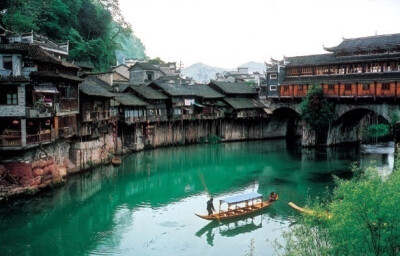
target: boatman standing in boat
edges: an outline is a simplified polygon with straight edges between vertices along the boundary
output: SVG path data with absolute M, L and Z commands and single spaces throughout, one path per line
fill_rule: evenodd
M 207 208 L 208 214 L 209 216 L 213 214 L 213 210 L 214 212 L 215 210 L 213 203 L 213 199 L 212 196 L 208 202 L 207 200 Z

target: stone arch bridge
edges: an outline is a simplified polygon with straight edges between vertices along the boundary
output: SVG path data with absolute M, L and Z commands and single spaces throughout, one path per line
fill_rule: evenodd
M 347 143 L 358 142 L 362 140 L 362 132 L 365 127 L 372 124 L 385 123 L 392 123 L 394 117 L 400 113 L 400 103 L 393 100 L 391 101 L 375 101 L 371 102 L 351 101 L 335 101 L 335 117 L 326 134 L 325 142 L 327 146 Z M 284 122 L 281 121 L 283 131 L 286 130 L 286 136 L 289 136 L 290 134 L 301 135 L 302 139 L 302 145 L 307 146 L 311 146 L 316 144 L 314 133 L 304 121 L 300 120 L 300 101 L 283 101 L 266 99 L 263 103 L 272 110 L 274 114 L 272 119 L 283 120 L 287 120 Z

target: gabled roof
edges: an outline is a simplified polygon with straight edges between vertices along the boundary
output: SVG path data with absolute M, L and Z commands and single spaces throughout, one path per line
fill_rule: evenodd
M 89 61 L 73 61 L 73 65 L 74 64 L 79 67 L 88 69 L 92 69 L 93 70 L 95 68 L 93 64 Z
M 155 90 L 149 86 L 143 85 L 130 85 L 129 88 L 130 88 L 138 94 L 142 96 L 144 98 L 150 100 L 164 100 L 168 99 L 168 97 L 162 93 L 156 90 Z
M 400 46 L 400 34 L 389 34 L 387 35 L 380 35 L 365 37 L 356 38 L 348 39 L 344 39 L 339 45 L 335 47 L 325 48 L 327 50 L 333 52 L 337 52 L 341 51 L 346 52 L 350 52 L 360 50 L 364 50 L 385 49 L 389 49 Z
M 243 94 L 257 94 L 257 92 L 255 92 L 251 86 L 245 83 L 235 83 L 223 82 L 212 80 L 209 84 L 209 86 L 213 87 L 214 86 L 225 94 L 229 95 L 230 94 L 234 94 L 238 95 Z
M 104 88 L 97 84 L 93 82 L 89 81 L 84 81 L 83 83 L 79 85 L 79 90 L 83 93 L 90 96 L 94 96 L 110 98 L 114 97 L 114 95 L 110 92 Z
M 147 103 L 143 101 L 139 98 L 131 94 L 127 93 L 114 93 L 115 97 L 114 100 L 124 106 L 144 106 L 148 105 Z
M 127 83 L 115 83 L 114 82 L 113 87 L 118 89 L 116 90 L 119 92 L 124 92 L 130 85 Z
M 130 69 L 134 68 L 135 67 L 139 67 L 145 70 L 157 70 L 162 72 L 158 66 L 148 63 L 138 62 L 136 63 L 129 68 Z
M 343 63 L 366 62 L 377 61 L 384 60 L 382 61 L 393 60 L 400 60 L 400 54 L 385 54 L 371 55 L 349 56 L 345 56 L 337 57 L 332 53 L 323 54 L 311 55 L 301 56 L 289 57 L 287 58 L 288 64 L 286 64 L 286 67 L 314 66 L 316 65 L 339 64 Z
M 195 84 L 193 85 L 187 85 L 188 89 L 192 91 L 195 95 L 203 98 L 216 99 L 225 97 L 226 96 L 222 94 L 213 89 L 207 85 L 201 84 Z
M 153 85 L 161 89 L 167 94 L 170 96 L 195 96 L 195 93 L 191 91 L 188 85 L 186 84 L 167 83 L 163 83 L 156 81 L 155 81 L 150 84 L 151 85 Z
M 0 44 L 0 53 L 20 53 L 24 54 L 25 59 L 28 60 L 36 61 L 46 63 L 50 63 L 60 65 L 66 67 L 72 68 L 79 69 L 79 67 L 75 65 L 58 59 L 45 50 L 44 50 L 39 46 L 26 43 L 21 43 L 15 42 L 17 43 Z
M 265 108 L 265 105 L 260 102 L 259 100 L 248 98 L 224 98 L 224 100 L 227 104 L 233 108 L 238 110 L 243 109 L 256 109 Z
M 30 73 L 30 77 L 44 78 L 52 78 L 66 80 L 78 82 L 80 82 L 84 80 L 77 76 L 63 74 L 61 73 L 57 73 L 49 71 L 35 71 Z
M 112 87 L 107 83 L 95 76 L 90 76 L 90 75 L 86 77 L 85 76 L 85 81 L 89 81 L 98 85 L 99 86 L 100 86 L 110 92 L 115 92 L 115 89 Z

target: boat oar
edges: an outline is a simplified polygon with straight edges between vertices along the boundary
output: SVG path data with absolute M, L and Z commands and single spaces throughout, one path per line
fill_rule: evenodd
M 199 178 L 207 194 L 211 197 L 211 195 L 207 188 L 206 183 L 204 177 L 202 173 L 198 173 Z M 216 216 L 217 220 L 220 224 L 221 223 L 219 218 L 217 214 Z

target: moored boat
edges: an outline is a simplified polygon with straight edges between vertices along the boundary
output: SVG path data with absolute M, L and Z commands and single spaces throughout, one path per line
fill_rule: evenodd
M 242 195 L 235 196 L 219 200 L 220 202 L 219 211 L 211 215 L 207 215 L 195 214 L 199 217 L 208 220 L 218 220 L 218 221 L 222 220 L 235 218 L 243 216 L 257 212 L 262 210 L 272 205 L 275 201 L 269 202 L 271 201 L 263 201 L 263 196 L 258 193 L 250 193 Z M 227 203 L 227 210 L 221 210 L 221 205 Z
M 121 163 L 121 158 L 119 157 L 113 157 L 111 161 L 113 165 L 120 165 Z

